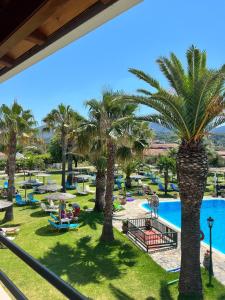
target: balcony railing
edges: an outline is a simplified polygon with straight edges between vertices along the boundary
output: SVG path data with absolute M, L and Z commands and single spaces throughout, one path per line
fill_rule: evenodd
M 12 252 L 29 266 L 37 273 L 57 289 L 66 297 L 73 300 L 87 300 L 87 298 L 81 294 L 75 289 L 43 265 L 37 260 L 30 255 L 14 243 L 5 237 L 0 233 L 0 242 L 8 248 Z M 17 300 L 26 300 L 28 299 L 19 289 L 7 276 L 7 275 L 0 270 L 0 280 L 4 285 Z

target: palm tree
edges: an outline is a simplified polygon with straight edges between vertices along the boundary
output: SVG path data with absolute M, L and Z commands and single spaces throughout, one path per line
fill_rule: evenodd
M 99 212 L 103 212 L 105 204 L 106 175 L 106 169 L 107 165 L 105 140 L 105 129 L 102 125 L 102 112 L 101 103 L 93 99 L 85 102 L 85 104 L 89 111 L 89 118 L 82 123 L 78 132 L 78 139 L 77 143 L 79 151 L 77 154 L 85 154 L 91 162 L 96 168 L 96 182 L 95 205 L 94 210 Z
M 200 267 L 200 209 L 205 189 L 208 170 L 208 165 L 207 156 L 204 145 L 202 141 L 204 136 L 213 128 L 225 122 L 225 117 L 223 111 L 225 106 L 224 97 L 225 65 L 217 70 L 207 68 L 206 61 L 206 52 L 198 49 L 193 46 L 186 51 L 187 65 L 187 71 L 183 68 L 182 64 L 175 54 L 172 52 L 169 58 L 161 57 L 157 60 L 160 69 L 170 84 L 172 91 L 168 91 L 161 86 L 159 82 L 144 72 L 136 69 L 130 69 L 131 72 L 150 86 L 151 90 L 141 89 L 137 90 L 142 94 L 138 95 L 124 97 L 127 101 L 146 105 L 154 109 L 157 113 L 142 118 L 142 119 L 157 123 L 175 131 L 181 140 L 177 156 L 177 165 L 178 181 L 182 206 L 181 239 L 181 269 L 179 283 L 179 293 L 181 297 L 184 295 L 197 295 L 202 297 L 202 285 Z
M 65 178 L 66 166 L 66 157 L 68 142 L 68 136 L 70 125 L 74 117 L 74 114 L 76 114 L 73 110 L 69 105 L 67 106 L 63 104 L 59 104 L 57 108 L 52 110 L 43 120 L 45 124 L 45 126 L 44 130 L 47 131 L 53 130 L 55 133 L 59 134 L 61 143 L 62 151 L 62 178 L 61 183 L 63 192 L 66 192 Z
M 133 104 L 122 103 L 118 103 L 118 101 L 114 101 L 115 98 L 119 96 L 119 93 L 115 93 L 108 91 L 103 93 L 102 101 L 98 101 L 94 99 L 87 102 L 89 109 L 90 118 L 96 125 L 90 124 L 90 126 L 98 128 L 98 138 L 99 142 L 106 153 L 107 161 L 107 176 L 105 197 L 104 216 L 104 221 L 102 233 L 101 238 L 102 241 L 110 241 L 114 240 L 112 221 L 113 192 L 114 184 L 114 170 L 117 145 L 120 140 L 122 136 L 123 138 L 128 131 L 129 127 L 129 118 L 127 119 L 126 117 L 132 117 L 137 106 Z
M 74 154 L 75 156 L 74 150 L 77 146 L 77 131 L 80 125 L 84 120 L 84 118 L 78 113 L 74 111 L 72 115 L 72 119 L 70 120 L 69 129 L 68 127 L 67 146 L 67 159 L 68 165 L 67 172 L 68 170 L 67 182 L 70 184 L 68 185 L 72 185 L 73 177 L 73 166 Z
M 173 158 L 166 156 L 160 156 L 157 161 L 157 165 L 161 173 L 163 173 L 164 177 L 165 194 L 166 196 L 168 192 L 169 176 L 169 171 L 172 171 L 172 173 L 175 173 L 176 163 L 176 162 Z
M 15 101 L 14 102 L 11 107 L 4 104 L 0 107 L 0 134 L 3 144 L 5 144 L 8 157 L 8 201 L 13 201 L 13 198 L 15 190 L 14 180 L 16 163 L 16 150 L 19 143 L 23 143 L 29 139 L 30 135 L 34 130 L 33 127 L 35 123 L 33 116 L 30 110 L 23 110 L 22 106 Z M 13 219 L 13 210 L 12 208 L 5 214 L 5 221 L 9 221 Z
M 148 148 L 153 137 L 153 133 L 149 126 L 148 122 L 138 122 L 134 120 L 130 125 L 130 135 L 132 135 L 132 140 L 131 138 L 127 141 L 125 145 L 118 147 L 117 152 L 117 157 L 121 163 L 122 170 L 126 175 L 126 187 L 131 189 L 131 180 L 130 175 L 142 164 L 143 160 L 143 153 L 144 149 Z

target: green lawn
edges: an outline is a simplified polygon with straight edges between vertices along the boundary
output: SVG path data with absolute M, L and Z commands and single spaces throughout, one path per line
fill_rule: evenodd
M 178 274 L 168 274 L 161 268 L 145 253 L 140 250 L 135 246 L 122 234 L 115 230 L 115 234 L 116 240 L 110 244 L 103 244 L 99 242 L 102 224 L 102 215 L 94 212 L 90 213 L 82 211 L 79 222 L 80 226 L 78 231 L 55 232 L 49 227 L 47 222 L 48 216 L 41 211 L 40 208 L 22 207 L 15 207 L 15 220 L 11 223 L 15 225 L 20 225 L 21 230 L 15 241 L 20 246 L 57 274 L 76 288 L 82 293 L 91 299 L 125 299 L 129 300 L 134 299 L 143 299 L 147 300 L 160 299 L 164 299 L 168 300 L 177 298 L 177 284 L 167 287 L 166 282 L 177 278 Z M 37 275 L 14 255 L 5 249 L 0 249 L 0 267 L 21 289 L 29 299 L 41 300 L 52 299 L 64 299 L 62 295 Z M 225 287 L 214 280 L 214 288 L 206 288 L 207 277 L 203 270 L 205 299 L 216 299 L 220 300 L 225 299 Z M 72 201 L 80 204 L 81 208 L 85 206 L 93 207 L 93 196 L 81 196 Z M 42 195 L 36 197 L 42 199 Z M 0 219 L 4 215 L 0 213 Z M 54 176 L 58 179 L 58 175 Z

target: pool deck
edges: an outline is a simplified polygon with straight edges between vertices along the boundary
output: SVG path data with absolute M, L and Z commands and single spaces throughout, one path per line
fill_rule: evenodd
M 180 246 L 180 231 L 178 234 L 178 247 L 175 249 L 167 250 L 163 250 L 151 252 L 149 250 L 149 254 L 153 260 L 166 270 L 176 268 L 180 266 L 180 259 L 181 255 Z M 121 231 L 122 229 L 122 220 L 126 219 L 135 218 L 141 218 L 146 217 L 147 212 L 141 207 L 142 202 L 143 203 L 147 201 L 143 199 L 138 199 L 132 202 L 128 202 L 125 206 L 125 210 L 118 212 L 114 213 L 113 218 L 113 223 L 114 227 Z M 225 285 L 225 255 L 217 251 L 213 251 L 213 267 L 214 275 L 221 283 Z M 203 262 L 204 254 L 209 247 L 205 244 L 201 243 L 201 263 Z M 160 201 L 175 201 L 175 199 L 167 199 L 161 198 Z M 169 223 L 159 217 L 159 220 L 168 225 Z M 171 227 L 174 227 L 178 231 L 176 227 L 175 227 L 170 224 Z

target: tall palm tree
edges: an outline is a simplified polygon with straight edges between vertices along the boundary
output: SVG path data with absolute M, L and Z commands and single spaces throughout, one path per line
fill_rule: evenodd
M 104 216 L 104 221 L 102 233 L 101 238 L 102 241 L 110 241 L 114 240 L 113 230 L 112 223 L 112 215 L 114 179 L 114 173 L 115 161 L 117 146 L 118 141 L 125 136 L 125 132 L 128 132 L 129 126 L 129 120 L 125 117 L 132 117 L 136 108 L 136 105 L 130 104 L 114 101 L 115 98 L 119 96 L 119 93 L 115 93 L 110 91 L 107 91 L 103 93 L 102 101 L 98 101 L 94 99 L 87 102 L 88 107 L 91 120 L 97 121 L 97 123 L 91 126 L 97 126 L 99 135 L 98 139 L 102 146 L 105 150 L 107 158 L 107 176 L 105 197 Z
M 66 192 L 65 178 L 66 166 L 66 157 L 68 142 L 68 136 L 70 125 L 74 117 L 75 112 L 73 110 L 69 105 L 67 106 L 63 104 L 59 104 L 57 108 L 52 110 L 43 120 L 45 124 L 45 126 L 44 130 L 47 131 L 53 130 L 55 132 L 59 134 L 61 143 L 62 151 L 62 178 L 61 183 L 63 192 Z
M 8 157 L 8 201 L 13 201 L 13 198 L 15 190 L 14 180 L 16 163 L 16 150 L 19 143 L 23 143 L 28 140 L 34 130 L 33 126 L 36 125 L 32 114 L 30 110 L 24 110 L 21 105 L 14 101 L 11 107 L 4 104 L 0 107 L 0 131 L 1 141 L 5 144 Z M 8 210 L 5 216 L 5 221 L 9 221 L 13 219 L 13 209 Z
M 94 210 L 99 212 L 103 212 L 105 203 L 106 174 L 106 166 L 107 168 L 106 161 L 107 161 L 106 157 L 106 153 L 105 140 L 101 137 L 103 136 L 102 132 L 103 128 L 100 123 L 100 117 L 99 102 L 91 100 L 92 101 L 87 101 L 86 105 L 90 109 L 89 119 L 84 121 L 81 125 L 78 134 L 78 139 L 77 146 L 78 144 L 79 153 L 85 154 L 92 163 L 96 168 L 96 182 L 95 205 Z M 99 113 L 96 112 L 99 111 Z
M 154 109 L 157 113 L 142 118 L 142 119 L 157 123 L 175 131 L 181 140 L 177 157 L 177 169 L 182 211 L 181 232 L 181 269 L 179 283 L 179 292 L 181 297 L 184 295 L 197 295 L 202 297 L 202 285 L 200 267 L 200 210 L 205 188 L 208 170 L 208 165 L 207 156 L 203 142 L 203 137 L 213 128 L 225 122 L 225 117 L 223 112 L 225 105 L 224 97 L 225 65 L 217 70 L 207 68 L 206 61 L 206 53 L 192 46 L 186 51 L 187 67 L 186 71 L 175 54 L 171 53 L 170 57 L 160 57 L 157 62 L 162 72 L 170 84 L 172 91 L 168 91 L 161 86 L 159 82 L 141 70 L 133 69 L 128 70 L 149 85 L 151 90 L 139 89 L 140 95 L 129 96 L 125 97 L 127 101 L 146 105 Z
M 77 131 L 80 125 L 84 120 L 84 118 L 78 113 L 74 111 L 73 114 L 72 118 L 69 125 L 68 132 L 67 141 L 68 139 L 67 146 L 67 158 L 68 166 L 67 170 L 68 172 L 67 181 L 71 186 L 73 179 L 73 165 L 74 155 L 77 153 L 74 153 L 74 149 L 78 148 L 77 147 Z

